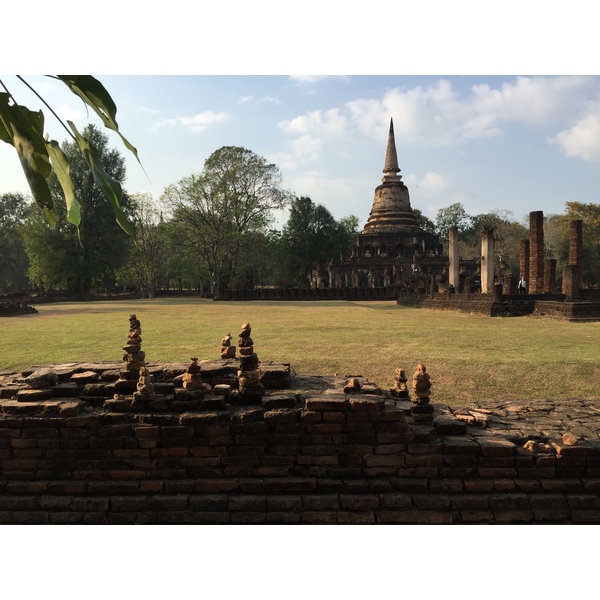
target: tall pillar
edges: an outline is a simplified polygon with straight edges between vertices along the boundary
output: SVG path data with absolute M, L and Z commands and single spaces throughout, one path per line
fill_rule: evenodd
M 454 287 L 455 291 L 459 293 L 460 279 L 458 244 L 458 227 L 454 225 L 449 228 L 449 284 Z
M 569 245 L 569 261 L 563 272 L 563 279 L 562 292 L 566 295 L 567 299 L 572 301 L 579 300 L 581 295 L 581 273 L 583 265 L 583 249 L 582 220 L 574 220 L 570 222 L 569 236 L 570 234 Z
M 482 240 L 481 271 L 481 293 L 492 293 L 494 280 L 494 246 L 493 229 L 487 229 L 484 233 Z
M 532 211 L 530 214 L 530 264 L 528 285 L 530 294 L 539 294 L 544 292 L 544 243 L 543 220 L 543 211 Z
M 527 281 L 529 277 L 530 255 L 530 244 L 529 240 L 521 240 L 520 247 L 520 271 L 519 278 L 524 276 Z
M 544 292 L 551 293 L 556 293 L 556 269 L 557 259 L 545 259 L 544 276 Z

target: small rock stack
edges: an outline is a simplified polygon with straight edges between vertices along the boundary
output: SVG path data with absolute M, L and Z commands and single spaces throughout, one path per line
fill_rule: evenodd
M 123 358 L 123 362 L 127 363 L 125 367 L 127 371 L 133 371 L 138 372 L 140 368 L 145 367 L 145 352 L 141 350 L 142 339 L 141 336 L 141 325 L 135 314 L 131 314 L 129 317 L 129 330 L 126 344 L 123 348 L 126 353 Z
M 431 388 L 430 376 L 426 372 L 426 368 L 423 364 L 418 364 L 414 373 L 412 386 L 413 390 L 413 396 L 412 400 L 413 404 L 411 408 L 411 415 L 415 421 L 426 422 L 433 422 L 433 417 L 434 407 L 429 404 L 430 400 Z
M 395 380 L 394 387 L 390 388 L 390 393 L 394 396 L 400 399 L 409 399 L 410 397 L 408 388 L 407 383 L 407 378 L 404 369 L 397 368 L 395 373 L 394 382 Z
M 187 367 L 186 371 L 183 375 L 183 387 L 186 391 L 200 393 L 203 395 L 210 392 L 212 388 L 209 384 L 204 383 L 202 379 L 201 367 L 198 363 L 198 358 L 192 356 L 190 365 Z
M 136 389 L 136 382 L 139 377 L 139 370 L 146 365 L 145 360 L 145 352 L 141 350 L 142 339 L 141 336 L 141 324 L 134 313 L 129 316 L 129 328 L 126 345 L 122 348 L 126 352 L 122 359 L 125 364 L 125 368 L 119 371 L 119 377 L 115 384 L 115 391 L 120 394 L 123 393 L 128 394 L 133 393 Z
M 221 341 L 221 348 L 220 355 L 223 360 L 230 359 L 236 359 L 236 347 L 231 345 L 232 336 L 228 333 Z
M 265 388 L 261 381 L 261 373 L 259 369 L 259 361 L 258 357 L 254 352 L 254 348 L 253 341 L 251 337 L 251 327 L 249 323 L 244 323 L 241 328 L 238 342 L 239 350 L 240 370 L 238 371 L 239 385 L 239 398 L 242 403 L 260 403 L 265 392 Z

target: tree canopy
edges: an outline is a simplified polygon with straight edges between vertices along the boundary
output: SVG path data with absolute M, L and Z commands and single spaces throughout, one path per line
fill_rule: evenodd
M 226 285 L 234 274 L 248 235 L 254 232 L 265 231 L 274 218 L 274 211 L 286 207 L 292 195 L 282 187 L 282 176 L 277 166 L 243 147 L 225 146 L 212 153 L 206 161 L 202 172 L 184 178 L 177 183 L 166 188 L 161 198 L 173 210 L 173 218 L 183 227 L 184 233 L 182 240 L 183 244 L 196 250 L 201 257 L 210 276 L 211 291 L 215 293 Z

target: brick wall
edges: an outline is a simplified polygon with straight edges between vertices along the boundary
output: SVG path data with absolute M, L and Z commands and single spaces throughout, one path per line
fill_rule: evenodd
M 465 423 L 441 414 L 432 425 L 412 422 L 409 403 L 375 395 L 328 395 L 302 398 L 289 392 L 271 396 L 263 406 L 238 406 L 225 411 L 152 414 L 111 413 L 99 409 L 74 416 L 0 416 L 0 523 L 45 524 L 197 523 L 212 524 L 293 523 L 387 524 L 396 523 L 446 524 L 455 523 L 600 523 L 600 448 L 592 445 L 555 445 L 552 454 L 531 453 L 509 440 L 470 434 Z

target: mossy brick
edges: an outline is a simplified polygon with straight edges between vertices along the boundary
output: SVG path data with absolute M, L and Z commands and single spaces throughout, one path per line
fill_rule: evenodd
M 312 411 L 347 411 L 349 407 L 347 399 L 344 397 L 331 397 L 327 398 L 319 397 L 307 398 L 305 401 L 305 409 Z
M 572 509 L 578 510 L 582 509 L 593 510 L 600 510 L 600 497 L 595 495 L 587 494 L 567 494 L 566 499 L 567 497 L 568 506 Z
M 12 522 L 13 524 L 30 525 L 41 525 L 48 524 L 50 520 L 48 511 L 14 511 Z
M 88 494 L 111 495 L 136 494 L 139 490 L 139 483 L 136 481 L 88 481 Z
M 325 495 L 319 494 L 313 495 L 302 495 L 302 508 L 305 510 L 337 510 L 340 506 L 340 502 L 339 495 L 335 494 L 329 494 Z
M 118 512 L 139 512 L 147 510 L 149 506 L 149 501 L 147 496 L 142 495 L 138 496 L 118 496 L 110 498 L 110 510 Z
M 75 497 L 73 501 L 72 507 L 74 511 L 82 511 L 86 513 L 91 512 L 97 512 L 108 511 L 110 506 L 110 500 L 106 497 L 101 498 L 89 497 Z
M 438 511 L 412 510 L 381 510 L 376 512 L 376 518 L 378 523 L 387 524 L 403 524 L 432 525 L 447 525 L 453 522 L 452 514 Z
M 267 517 L 267 524 L 279 525 L 296 524 L 300 522 L 300 514 L 293 512 L 287 512 L 269 511 L 266 513 Z
M 379 495 L 380 503 L 379 505 L 381 509 L 409 509 L 412 505 L 412 496 L 409 494 L 395 492 L 397 493 L 387 493 Z
M 524 523 L 528 523 L 534 521 L 533 510 L 503 510 L 493 509 L 494 517 L 495 521 L 499 523 L 511 524 Z
M 276 495 L 274 496 L 267 496 L 267 508 L 268 512 L 282 512 L 297 513 L 302 510 L 302 497 L 298 495 L 290 495 L 282 496 Z
M 522 509 L 526 509 L 530 508 L 531 504 L 530 498 L 534 497 L 521 492 L 510 492 L 512 493 L 500 494 L 492 493 L 489 497 L 489 506 L 495 511 Z
M 581 510 L 571 510 L 571 517 L 574 523 L 583 524 L 600 524 L 600 510 Z
M 338 515 L 337 511 L 320 511 L 318 510 L 314 511 L 308 510 L 310 511 L 303 511 L 300 516 L 302 523 L 313 524 L 333 524 L 337 523 Z
M 340 494 L 339 498 L 340 502 L 340 509 L 363 511 L 377 508 L 380 504 L 380 499 L 378 494 L 362 494 L 358 495 Z
M 569 509 L 535 509 L 534 507 L 533 513 L 533 517 L 536 522 L 544 523 L 547 522 L 565 522 L 569 520 L 571 515 Z
M 375 513 L 372 511 L 346 511 L 340 510 L 338 512 L 337 523 L 345 525 L 366 525 L 375 523 Z
M 40 508 L 44 510 L 67 510 L 71 508 L 74 500 L 72 496 L 63 496 L 47 495 L 43 495 L 38 498 L 37 505 Z
M 413 504 L 417 509 L 432 510 L 444 510 L 450 508 L 450 499 L 448 494 L 435 494 L 429 493 L 427 494 L 415 494 L 412 496 Z
M 49 524 L 60 525 L 72 525 L 83 524 L 84 520 L 84 512 L 64 511 L 66 512 L 51 512 L 49 515 Z
M 231 524 L 262 524 L 267 522 L 267 512 L 245 512 L 231 512 Z
M 494 518 L 493 511 L 489 510 L 464 510 L 459 512 L 458 522 L 465 524 L 488 524 L 493 522 Z

